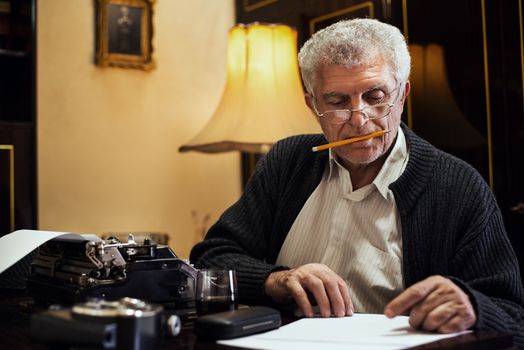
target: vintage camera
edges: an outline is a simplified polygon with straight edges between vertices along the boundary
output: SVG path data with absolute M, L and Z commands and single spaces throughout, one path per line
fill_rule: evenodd
M 163 306 L 147 303 L 138 299 L 125 297 L 116 301 L 94 300 L 76 304 L 71 308 L 52 310 L 36 313 L 31 316 L 30 333 L 33 338 L 48 344 L 107 349 L 155 349 L 161 339 L 165 336 L 176 336 L 180 331 L 180 320 L 177 316 L 164 314 Z

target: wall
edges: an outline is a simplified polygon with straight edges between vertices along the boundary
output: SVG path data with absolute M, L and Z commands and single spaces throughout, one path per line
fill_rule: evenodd
M 210 214 L 212 223 L 240 194 L 239 157 L 237 153 L 210 155 L 195 153 L 179 154 L 177 148 L 197 133 L 211 115 L 220 98 L 225 80 L 226 40 L 227 31 L 234 23 L 233 0 L 157 0 L 154 9 L 154 52 L 158 67 L 150 72 L 118 68 L 100 68 L 94 65 L 95 41 L 95 0 L 42 0 L 38 2 L 37 51 L 37 101 L 38 187 L 39 229 L 100 234 L 110 232 L 143 231 L 169 232 L 170 244 L 180 256 L 187 257 L 193 242 L 195 223 L 190 212 L 197 210 L 198 215 Z

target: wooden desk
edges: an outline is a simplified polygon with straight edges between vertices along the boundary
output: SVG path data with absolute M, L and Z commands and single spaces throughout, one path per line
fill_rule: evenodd
M 0 345 L 2 349 L 41 350 L 48 350 L 53 348 L 32 340 L 29 335 L 29 313 L 23 309 L 20 305 L 30 300 L 30 298 L 16 294 L 2 292 L 0 295 Z M 502 334 L 494 332 L 482 331 L 457 337 L 445 339 L 440 341 L 419 346 L 411 349 L 425 350 L 432 349 L 472 349 L 470 350 L 514 349 L 511 335 Z M 180 335 L 176 337 L 163 340 L 158 349 L 197 350 L 227 350 L 240 349 L 221 345 L 211 342 L 202 341 L 195 336 L 191 329 L 183 329 Z M 284 318 L 284 323 L 288 323 L 293 320 Z

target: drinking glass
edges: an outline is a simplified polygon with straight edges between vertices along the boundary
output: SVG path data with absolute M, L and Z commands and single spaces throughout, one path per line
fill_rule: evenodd
M 236 275 L 234 270 L 222 269 L 200 269 L 197 275 L 196 298 L 196 310 L 198 316 L 219 312 L 233 310 L 237 308 L 237 290 Z

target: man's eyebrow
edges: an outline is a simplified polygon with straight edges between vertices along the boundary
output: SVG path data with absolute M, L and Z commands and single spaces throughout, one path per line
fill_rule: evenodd
M 371 91 L 376 90 L 382 90 L 387 91 L 388 89 L 388 87 L 386 83 L 379 83 L 362 92 L 362 94 L 364 94 Z
M 325 100 L 332 98 L 338 98 L 346 100 L 350 99 L 351 95 L 344 93 L 333 91 L 331 92 L 327 92 L 322 94 L 322 98 Z M 388 87 L 386 83 L 379 83 L 361 92 L 362 95 L 375 90 L 382 90 L 387 91 Z
M 350 95 L 344 93 L 336 92 L 328 92 L 322 94 L 323 99 L 326 100 L 332 98 L 350 99 Z

